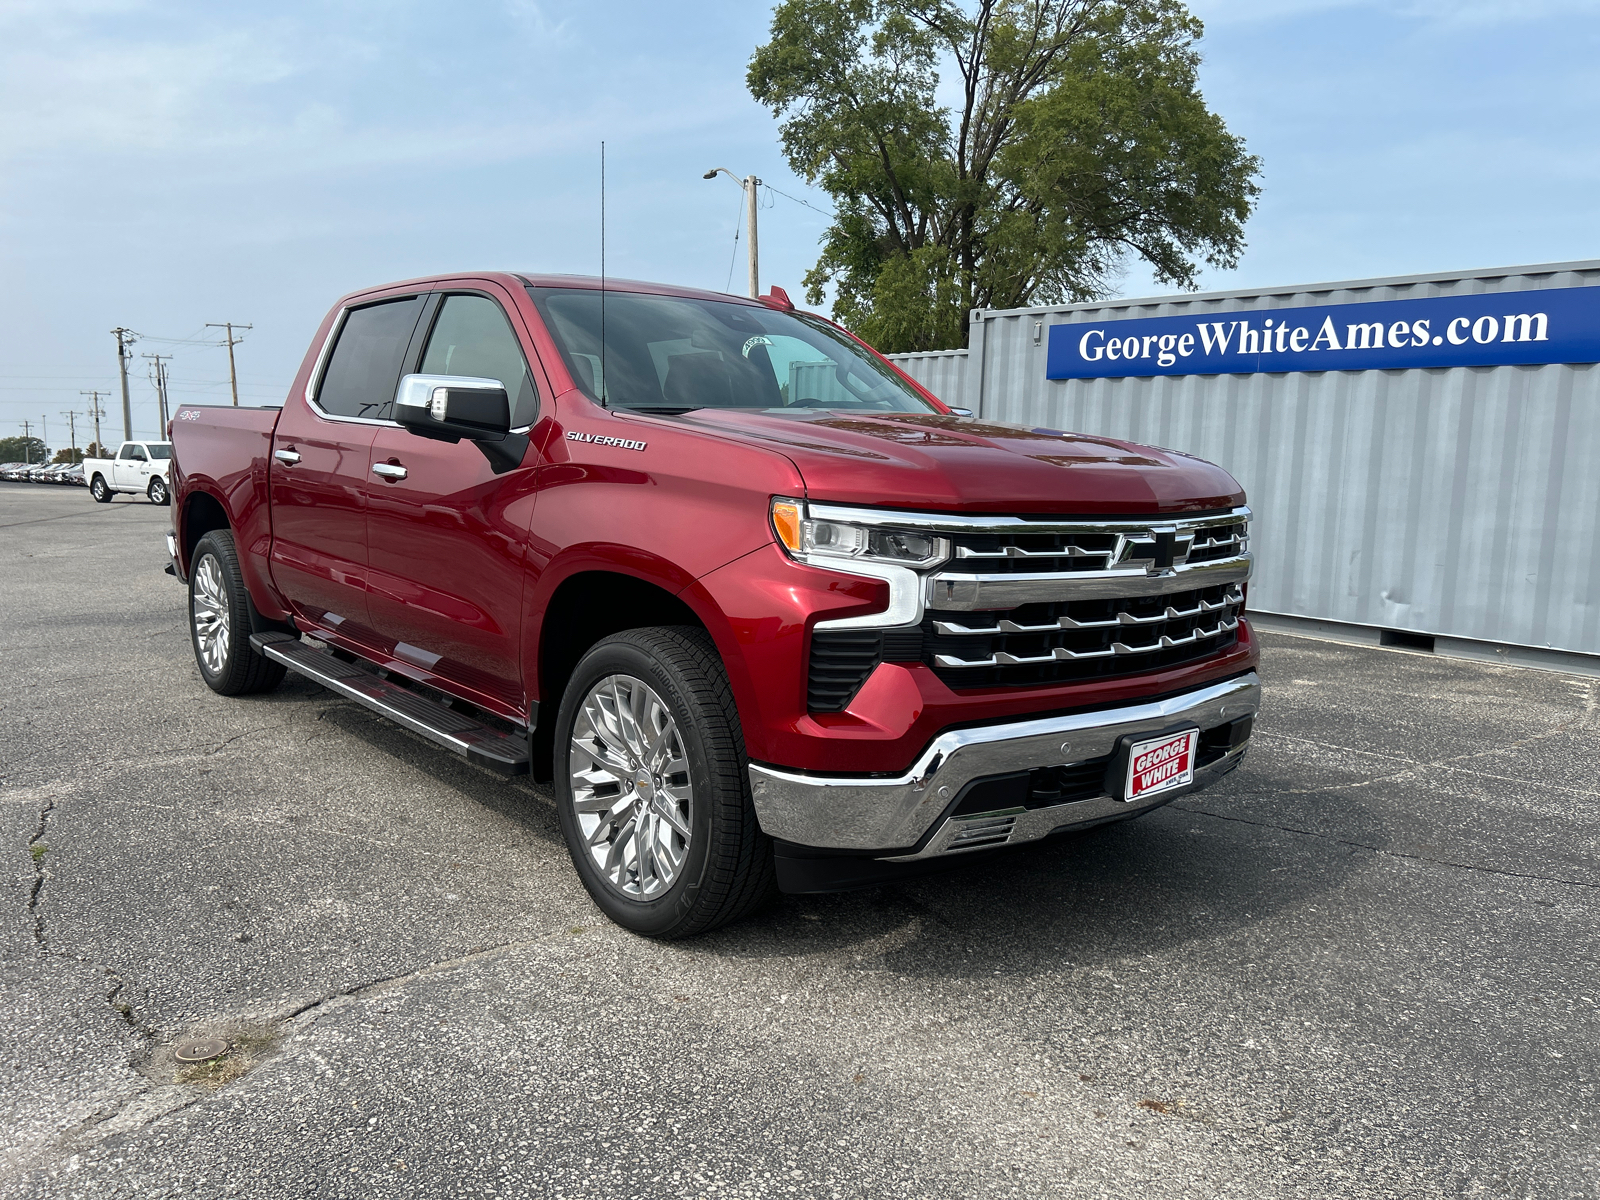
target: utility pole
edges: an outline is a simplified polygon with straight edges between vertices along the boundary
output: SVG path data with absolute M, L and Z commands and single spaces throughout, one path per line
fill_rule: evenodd
M 71 410 L 61 412 L 61 415 L 67 416 L 69 421 L 69 433 L 71 448 L 71 460 L 75 462 L 80 461 L 76 445 L 75 422 L 76 412 Z
M 762 181 L 753 175 L 740 178 L 725 168 L 717 168 L 706 172 L 702 178 L 711 179 L 720 174 L 726 175 L 741 186 L 745 193 L 746 204 L 748 277 L 748 293 L 751 298 L 757 298 L 759 294 L 758 247 L 757 230 L 758 194 Z
M 153 361 L 152 373 L 152 381 L 157 391 L 160 425 L 160 437 L 165 437 L 169 419 L 168 412 L 167 374 L 165 362 L 170 360 L 171 355 L 145 354 L 141 356 Z
M 27 465 L 31 465 L 31 423 L 25 420 L 21 424 L 25 432 L 25 461 Z
M 207 323 L 206 327 L 225 328 L 227 332 L 226 344 L 228 349 L 233 406 L 237 407 L 239 403 L 237 388 L 237 380 L 233 347 L 244 339 L 234 337 L 235 324 L 230 322 L 224 323 Z M 244 330 L 253 329 L 253 324 L 243 324 L 236 327 Z
M 117 337 L 123 413 L 125 433 L 124 441 L 132 441 L 131 406 L 128 379 L 128 361 L 131 356 L 130 346 L 137 340 L 137 335 L 122 326 L 111 331 Z
M 41 440 L 43 447 L 42 459 L 47 465 L 49 452 L 47 426 L 45 417 L 41 414 Z
M 95 432 L 95 445 L 100 455 L 104 456 L 104 445 L 101 439 L 100 420 L 106 414 L 99 403 L 100 397 L 105 394 L 97 391 L 80 391 L 80 395 L 91 396 L 91 406 L 89 414 L 94 422 Z

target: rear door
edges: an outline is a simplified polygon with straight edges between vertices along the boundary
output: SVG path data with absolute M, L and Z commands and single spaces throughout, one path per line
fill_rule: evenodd
M 425 302 L 421 294 L 353 306 L 342 315 L 305 396 L 287 404 L 275 429 L 270 477 L 273 535 L 271 557 L 273 580 L 300 622 L 366 646 L 376 643 L 369 616 L 365 506 L 370 447 L 394 395 L 404 357 Z
M 520 663 L 520 643 L 525 544 L 533 507 L 536 450 L 530 449 L 527 431 L 538 418 L 539 393 L 519 317 L 508 314 L 503 294 L 485 284 L 483 290 L 445 292 L 419 332 L 416 372 L 498 379 L 506 386 L 512 405 L 513 434 L 502 443 L 448 442 L 426 438 L 394 424 L 379 428 L 371 448 L 372 469 L 366 477 L 371 617 L 395 660 L 490 709 L 525 719 L 527 710 Z

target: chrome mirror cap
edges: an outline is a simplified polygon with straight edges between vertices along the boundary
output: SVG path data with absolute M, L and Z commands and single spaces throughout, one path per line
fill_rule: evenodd
M 508 434 L 510 426 L 510 407 L 507 389 L 500 380 L 482 377 L 412 374 L 401 378 L 395 395 L 394 418 L 398 423 L 424 435 L 482 440 L 501 440 Z

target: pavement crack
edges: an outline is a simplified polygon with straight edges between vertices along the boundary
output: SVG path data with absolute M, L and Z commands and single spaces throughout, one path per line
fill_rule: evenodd
M 114 970 L 106 968 L 106 977 L 115 982 L 106 995 L 107 1002 L 130 1029 L 141 1037 L 146 1044 L 146 1050 L 157 1041 L 157 1035 L 154 1029 L 139 1022 L 136 1018 L 131 1004 L 119 998 L 126 985 L 122 977 Z
M 559 938 L 562 934 L 550 934 L 540 938 L 513 940 L 475 949 L 449 959 L 439 960 L 418 969 L 368 981 L 329 993 L 292 1010 L 279 1019 L 277 1023 L 288 1023 L 338 1001 L 359 998 L 369 992 L 397 984 L 403 984 L 479 960 L 501 951 L 534 945 Z
M 55 805 L 54 796 L 47 796 L 42 799 L 36 828 L 28 844 L 34 875 L 26 906 L 26 910 L 33 921 L 35 942 L 42 950 L 48 950 L 43 915 L 38 907 L 43 887 L 48 874 L 44 861 L 50 847 L 44 840 L 49 819 Z
M 1600 883 L 1519 872 L 1394 850 L 1317 831 L 1215 812 L 1174 803 L 1172 807 L 1190 814 L 1301 835 L 1390 857 L 1458 868 L 1478 873 L 1600 890 Z

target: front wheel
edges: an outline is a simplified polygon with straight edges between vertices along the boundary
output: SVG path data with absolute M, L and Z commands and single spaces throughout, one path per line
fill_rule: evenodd
M 563 695 L 555 733 L 558 810 L 562 831 L 579 876 L 598 906 L 617 924 L 643 935 L 670 939 L 695 935 L 746 916 L 775 892 L 772 844 L 759 829 L 750 795 L 742 732 L 725 671 L 711 639 L 697 627 L 661 627 L 626 631 L 598 642 L 579 662 Z
M 230 531 L 215 530 L 203 536 L 196 547 L 190 569 L 189 594 L 191 638 L 198 667 L 207 686 L 223 695 L 237 695 L 268 691 L 276 687 L 284 678 L 287 668 L 256 653 L 250 644 L 249 602 Z
M 152 479 L 147 490 L 148 499 L 154 504 L 165 507 L 170 501 L 170 495 L 165 479 L 158 477 Z
M 97 474 L 93 479 L 90 485 L 90 494 L 97 503 L 110 503 L 113 493 L 102 477 Z

